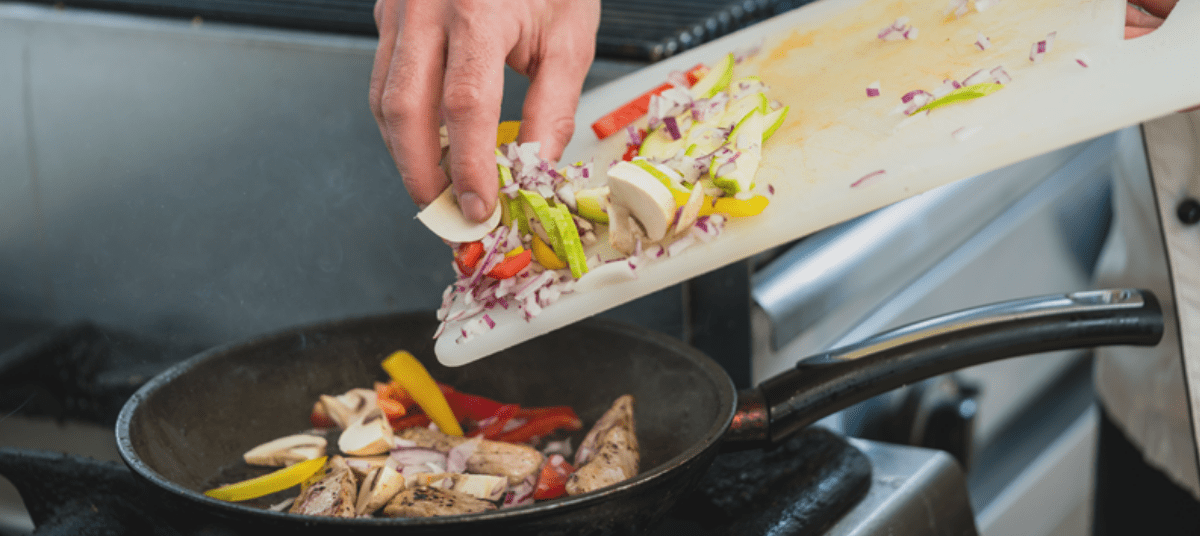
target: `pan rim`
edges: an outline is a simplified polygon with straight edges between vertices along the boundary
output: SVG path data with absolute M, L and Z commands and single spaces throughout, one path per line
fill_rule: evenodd
M 429 527 L 486 524 L 503 520 L 536 519 L 584 508 L 595 503 L 616 499 L 652 482 L 686 469 L 707 450 L 716 448 L 730 425 L 736 410 L 736 390 L 727 373 L 707 355 L 675 338 L 618 320 L 592 317 L 559 329 L 573 329 L 577 326 L 634 335 L 655 344 L 670 348 L 686 356 L 712 380 L 719 407 L 725 408 L 720 418 L 714 419 L 702 438 L 671 458 L 619 484 L 583 494 L 550 501 L 480 513 L 426 518 L 342 518 L 311 516 L 261 509 L 238 503 L 217 500 L 168 479 L 142 460 L 133 443 L 131 427 L 143 402 L 181 376 L 209 361 L 240 349 L 293 337 L 300 332 L 336 329 L 343 326 L 420 316 L 433 319 L 433 311 L 413 312 L 409 311 L 357 316 L 295 326 L 214 346 L 174 365 L 148 381 L 127 400 L 118 416 L 115 428 L 118 452 L 126 466 L 142 479 L 189 502 L 233 516 L 255 516 L 267 521 L 311 524 L 315 522 L 336 526 L 357 527 Z

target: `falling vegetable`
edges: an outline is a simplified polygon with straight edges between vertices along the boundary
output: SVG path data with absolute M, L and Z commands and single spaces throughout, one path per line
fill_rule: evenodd
M 401 350 L 393 353 L 383 361 L 382 367 L 396 383 L 405 389 L 439 428 L 444 433 L 454 436 L 462 436 L 463 432 L 440 389 L 423 365 L 409 352 Z

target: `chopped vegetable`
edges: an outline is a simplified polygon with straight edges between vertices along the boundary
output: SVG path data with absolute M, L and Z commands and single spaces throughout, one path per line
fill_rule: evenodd
M 531 246 L 533 257 L 537 262 L 545 268 L 551 270 L 566 268 L 567 264 L 557 256 L 551 248 L 536 235 L 532 237 L 532 246 Z
M 531 251 L 518 247 L 507 254 L 505 259 L 490 270 L 486 275 L 494 279 L 505 279 L 513 277 L 519 272 L 530 264 L 531 258 Z
M 981 33 L 979 33 L 976 40 L 975 45 L 980 51 L 987 50 L 991 45 L 990 40 L 985 36 Z
M 916 109 L 913 114 L 919 113 L 923 111 L 935 109 L 958 102 L 975 99 L 989 95 L 1003 88 L 1003 84 L 993 83 L 982 83 L 963 87 L 954 90 L 944 96 L 931 101 Z
M 867 97 L 876 97 L 880 95 L 880 90 L 881 86 L 879 81 L 876 81 L 867 86 L 866 91 Z
M 910 19 L 905 16 L 901 16 L 894 21 L 890 26 L 884 28 L 878 32 L 877 37 L 882 40 L 887 41 L 916 39 L 918 32 L 917 28 L 910 23 Z
M 870 182 L 873 182 L 878 179 L 886 176 L 886 170 L 880 169 L 867 174 L 862 177 L 851 184 L 850 187 L 853 188 L 860 187 Z
M 405 389 L 438 426 L 441 431 L 449 435 L 462 436 L 463 433 L 448 404 L 446 399 L 426 369 L 411 353 L 401 350 L 392 354 L 382 362 L 382 366 L 392 379 Z
M 566 406 L 558 406 L 546 408 L 523 408 L 516 413 L 515 418 L 525 420 L 525 423 L 495 437 L 496 440 L 517 443 L 526 443 L 534 439 L 548 435 L 554 431 L 562 429 L 570 431 L 582 429 L 582 422 L 572 409 Z
M 557 498 L 566 494 L 565 486 L 568 478 L 574 469 L 561 454 L 552 454 L 543 466 L 538 478 L 533 496 L 535 500 L 547 500 Z
M 324 456 L 297 463 L 288 467 L 257 477 L 205 491 L 205 495 L 219 500 L 235 502 L 249 500 L 287 489 L 303 482 L 322 469 L 328 457 Z
M 478 241 L 473 241 L 462 245 L 456 250 L 454 259 L 460 271 L 464 274 L 469 275 L 473 273 L 475 267 L 484 254 L 483 244 Z
M 674 87 L 671 83 L 665 83 L 629 102 L 593 123 L 592 128 L 599 139 L 603 139 L 619 131 L 647 113 L 651 97 L 662 93 Z M 688 80 L 694 79 L 690 73 L 702 71 L 705 67 L 701 64 L 694 67 L 688 71 Z

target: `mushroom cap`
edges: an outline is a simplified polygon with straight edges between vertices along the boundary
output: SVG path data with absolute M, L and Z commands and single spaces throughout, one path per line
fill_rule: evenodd
M 487 221 L 482 223 L 473 221 L 464 216 L 458 205 L 452 186 L 446 189 L 431 203 L 417 214 L 417 219 L 427 226 L 434 234 L 448 241 L 461 243 L 479 240 L 496 228 L 500 221 L 502 210 L 499 202 Z
M 640 223 L 650 241 L 658 241 L 664 238 L 674 219 L 675 202 L 670 190 L 648 171 L 632 163 L 623 161 L 611 167 L 608 172 L 610 193 L 610 200 L 613 206 L 623 207 Z

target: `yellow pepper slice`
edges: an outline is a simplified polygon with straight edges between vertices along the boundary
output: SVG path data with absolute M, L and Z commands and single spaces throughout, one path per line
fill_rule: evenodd
M 500 123 L 499 124 L 497 130 L 497 146 L 499 146 L 515 141 L 519 132 L 520 125 L 520 121 L 505 121 Z
M 505 258 L 509 258 L 524 252 L 524 247 L 519 246 L 504 254 Z
M 547 269 L 554 270 L 561 269 L 567 267 L 566 262 L 559 258 L 555 253 L 552 248 L 543 241 L 535 234 L 532 239 L 532 245 L 531 247 L 534 258 L 540 265 Z
M 288 467 L 261 476 L 209 490 L 204 492 L 207 496 L 220 500 L 235 502 L 249 500 L 287 489 L 301 483 L 322 469 L 328 457 L 323 456 L 294 464 Z
M 441 390 L 425 368 L 411 353 L 402 350 L 393 353 L 382 362 L 382 367 L 392 379 L 407 391 L 444 434 L 462 436 L 463 432 Z
M 745 217 L 759 215 L 770 202 L 767 197 L 759 195 L 746 200 L 737 199 L 732 197 L 719 197 L 714 201 L 712 197 L 707 196 L 699 214 L 703 216 L 715 213 L 725 214 L 731 217 Z

